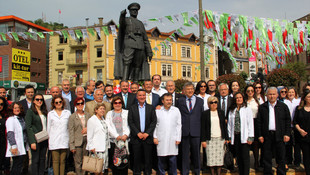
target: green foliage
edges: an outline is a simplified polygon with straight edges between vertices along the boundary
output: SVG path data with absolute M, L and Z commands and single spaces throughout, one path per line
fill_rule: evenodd
M 59 30 L 68 28 L 66 25 L 65 27 L 63 23 L 51 22 L 47 23 L 49 22 L 45 22 L 41 19 L 38 19 L 33 22 L 34 21 L 28 21 L 30 22 L 52 30 Z
M 230 85 L 230 83 L 234 81 L 238 81 L 238 82 L 240 86 L 240 91 L 243 92 L 243 91 L 246 86 L 245 80 L 244 80 L 242 76 L 234 74 L 224 74 L 226 75 L 219 76 L 216 80 L 216 84 L 218 85 L 222 83 L 228 83 L 226 84 Z
M 190 82 L 188 80 L 182 79 L 178 79 L 174 81 L 175 83 L 175 87 L 176 87 L 175 91 L 179 93 L 182 92 L 183 87 L 186 82 Z
M 283 68 L 292 70 L 293 71 L 297 74 L 299 75 L 300 79 L 300 80 L 305 81 L 307 80 L 307 77 L 306 64 L 302 62 L 297 62 L 293 63 L 287 63 L 287 64 L 283 66 Z
M 245 80 L 247 80 L 248 76 L 248 74 L 246 72 L 242 71 L 239 75 Z
M 268 86 L 276 86 L 274 87 L 281 86 L 291 87 L 290 86 L 296 87 L 297 84 L 300 79 L 299 75 L 293 71 L 289 69 L 285 69 L 281 68 L 279 69 L 275 69 L 271 72 L 268 75 L 266 79 Z

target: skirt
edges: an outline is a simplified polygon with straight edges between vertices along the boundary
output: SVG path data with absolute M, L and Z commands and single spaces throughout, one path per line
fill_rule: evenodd
M 214 166 L 223 166 L 224 162 L 224 152 L 225 154 L 224 145 L 224 139 L 223 139 L 220 137 L 212 137 L 211 140 L 207 141 L 206 153 L 207 157 L 207 166 L 213 167 Z
M 96 153 L 98 157 L 99 158 L 104 160 L 103 169 L 103 174 L 106 168 L 107 170 L 108 168 L 108 163 L 109 165 L 108 156 L 108 151 L 104 151 L 106 152 L 96 152 Z M 92 153 L 91 154 L 92 157 L 96 157 L 96 155 Z

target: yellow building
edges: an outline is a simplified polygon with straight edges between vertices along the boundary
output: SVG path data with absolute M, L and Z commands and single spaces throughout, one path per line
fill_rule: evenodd
M 54 34 L 54 36 L 50 36 L 49 55 L 49 87 L 60 85 L 63 79 L 69 79 L 72 86 L 83 85 L 90 79 L 97 81 L 100 80 L 104 81 L 106 83 L 106 52 L 106 38 L 104 33 L 101 29 L 103 25 L 101 17 L 99 19 L 99 25 L 92 26 L 88 27 L 91 28 L 100 27 L 100 35 L 94 32 L 94 36 L 88 31 L 88 38 L 86 37 L 78 39 L 73 39 L 70 35 L 66 40 L 63 35 Z M 85 27 L 76 27 L 74 28 L 66 29 L 69 33 L 75 30 L 85 30 Z
M 197 37 L 193 34 L 189 34 L 182 37 L 175 33 L 175 30 L 168 33 L 160 32 L 156 27 L 152 29 L 146 31 L 152 48 L 156 47 L 159 49 L 153 50 L 154 55 L 150 65 L 150 71 L 151 75 L 158 74 L 162 76 L 163 85 L 165 85 L 165 82 L 169 80 L 186 79 L 194 83 L 200 82 L 200 49 L 197 45 Z M 106 56 L 107 60 L 107 83 L 114 83 L 114 75 L 113 77 L 114 68 L 115 48 L 116 36 L 112 35 L 107 36 L 107 42 L 106 46 L 107 54 Z M 216 72 L 215 68 L 214 59 L 215 54 L 213 49 L 211 49 L 212 54 L 210 59 L 206 66 L 206 81 L 210 79 L 215 79 Z M 166 46 L 163 45 L 157 46 L 163 42 L 173 34 L 174 32 L 176 41 L 171 39 L 170 43 L 166 43 Z

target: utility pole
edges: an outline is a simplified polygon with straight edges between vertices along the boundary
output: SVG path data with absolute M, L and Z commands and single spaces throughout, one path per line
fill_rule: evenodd
M 198 0 L 199 2 L 199 34 L 200 34 L 199 36 L 200 40 L 199 38 L 200 46 L 200 62 L 201 76 L 201 80 L 205 80 L 206 77 L 205 72 L 206 74 L 205 70 L 205 66 L 204 53 L 204 44 L 203 27 L 203 23 L 202 6 L 202 0 Z
M 88 81 L 90 80 L 90 55 L 89 40 L 89 36 L 87 39 L 87 67 Z M 86 32 L 88 32 L 88 22 L 89 18 L 86 18 Z

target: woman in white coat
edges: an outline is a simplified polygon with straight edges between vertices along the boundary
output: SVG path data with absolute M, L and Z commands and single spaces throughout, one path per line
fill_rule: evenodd
M 254 127 L 253 116 L 251 108 L 247 107 L 247 104 L 242 93 L 238 92 L 234 96 L 232 104 L 229 111 L 228 120 L 228 135 L 230 139 L 231 143 L 234 147 L 236 151 L 238 166 L 240 175 L 248 175 L 250 167 L 250 158 L 249 154 L 250 146 L 254 139 Z
M 9 107 L 9 117 L 6 122 L 7 136 L 7 146 L 6 157 L 12 157 L 13 161 L 13 167 L 12 165 L 11 175 L 20 175 L 23 166 L 24 158 L 25 160 L 26 151 L 28 151 L 27 137 L 26 132 L 26 127 L 22 105 L 16 102 L 13 102 Z
M 128 139 L 130 132 L 128 124 L 128 110 L 123 109 L 124 105 L 124 103 L 123 98 L 119 96 L 114 96 L 111 103 L 112 105 L 112 110 L 107 113 L 106 118 L 106 122 L 107 122 L 110 139 L 109 160 L 110 167 L 112 170 L 112 174 L 122 175 L 123 174 L 127 175 L 128 173 L 128 165 L 124 168 L 119 169 L 121 168 L 115 166 L 113 162 L 113 157 L 116 145 L 116 142 L 121 142 L 125 144 L 128 153 Z
M 103 171 L 98 174 L 102 175 L 104 171 L 108 169 L 108 150 L 110 146 L 108 130 L 108 127 L 104 118 L 104 115 L 106 111 L 106 108 L 104 103 L 100 103 L 102 104 L 97 104 L 97 105 L 94 110 L 95 114 L 88 120 L 87 125 L 87 144 L 86 149 L 93 153 L 94 158 L 95 157 L 95 153 L 99 158 L 104 159 Z

